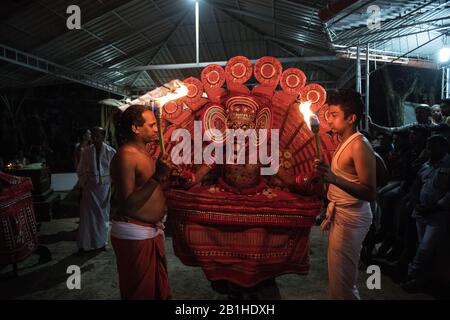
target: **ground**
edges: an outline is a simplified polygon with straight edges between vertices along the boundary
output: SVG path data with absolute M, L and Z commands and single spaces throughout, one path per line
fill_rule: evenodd
M 105 252 L 98 252 L 78 257 L 75 239 L 79 218 L 69 217 L 56 219 L 43 223 L 40 232 L 40 242 L 51 250 L 53 260 L 41 264 L 37 255 L 31 256 L 19 264 L 19 278 L 12 277 L 12 267 L 8 266 L 0 269 L 0 299 L 120 299 L 118 285 L 115 256 L 111 247 Z M 318 227 L 313 227 L 311 234 L 311 268 L 308 276 L 292 275 L 279 276 L 276 280 L 282 299 L 290 300 L 327 299 L 327 266 L 326 262 L 327 238 Z M 166 237 L 166 245 L 168 260 L 169 275 L 173 296 L 177 300 L 190 299 L 211 300 L 226 299 L 227 296 L 214 292 L 200 268 L 184 266 L 173 252 L 171 237 Z M 369 276 L 363 269 L 359 276 L 359 288 L 362 299 L 433 299 L 429 295 L 407 293 L 388 277 L 383 274 L 381 278 L 381 289 L 368 290 L 366 283 Z M 81 289 L 68 290 L 66 283 L 68 276 L 66 272 L 69 265 L 77 265 L 81 267 Z M 262 293 L 261 298 L 273 298 L 270 292 Z

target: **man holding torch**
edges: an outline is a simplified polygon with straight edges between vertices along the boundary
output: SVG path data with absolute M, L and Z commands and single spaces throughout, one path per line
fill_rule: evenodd
M 165 253 L 163 225 L 161 221 L 164 217 L 165 199 L 163 192 L 163 186 L 171 174 L 171 170 L 168 158 L 164 151 L 164 142 L 160 138 L 160 157 L 156 162 L 147 150 L 146 145 L 157 140 L 161 129 L 160 123 L 153 112 L 147 106 L 139 105 L 132 105 L 127 108 L 120 117 L 119 130 L 125 138 L 125 143 L 120 147 L 111 164 L 111 174 L 116 191 L 118 205 L 118 209 L 113 218 L 111 232 L 111 240 L 116 256 L 120 291 L 122 299 L 170 299 L 171 293 L 168 278 Z M 162 108 L 169 96 L 175 99 L 181 96 L 176 91 L 167 89 L 152 102 L 152 107 Z M 161 87 L 153 91 L 161 91 Z
M 337 134 L 340 139 L 340 144 L 333 157 L 331 167 L 317 159 L 317 174 L 324 182 L 329 183 L 327 197 L 330 202 L 327 209 L 327 216 L 321 226 L 322 230 L 330 229 L 328 251 L 329 294 L 332 299 L 360 299 L 356 286 L 360 254 L 362 243 L 368 231 L 372 221 L 372 214 L 369 203 L 376 198 L 376 168 L 374 152 L 369 142 L 356 128 L 363 111 L 363 104 L 360 94 L 350 89 L 343 89 L 329 95 L 327 101 L 329 108 L 328 123 L 334 134 Z

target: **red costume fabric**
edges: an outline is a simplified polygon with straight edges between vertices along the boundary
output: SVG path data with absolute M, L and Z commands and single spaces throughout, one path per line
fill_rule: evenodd
M 186 191 L 177 190 L 168 192 L 171 227 L 173 231 L 173 244 L 175 253 L 185 265 L 201 266 L 208 280 L 226 280 L 244 287 L 252 287 L 264 280 L 286 273 L 307 274 L 309 270 L 309 233 L 321 204 L 319 199 L 310 199 L 280 190 L 270 189 L 258 194 L 237 196 L 215 186 L 207 187 L 198 186 Z
M 160 235 L 152 239 L 140 240 L 127 240 L 121 239 L 111 236 L 111 241 L 116 255 L 117 267 L 119 275 L 119 282 L 121 297 L 124 300 L 166 300 L 171 298 L 171 290 L 169 285 L 164 244 L 164 236 Z
M 34 214 L 32 198 L 31 192 L 32 188 L 32 183 L 30 178 L 17 177 L 0 172 L 0 265 L 5 265 L 18 262 L 26 258 L 36 249 L 38 244 L 36 219 Z

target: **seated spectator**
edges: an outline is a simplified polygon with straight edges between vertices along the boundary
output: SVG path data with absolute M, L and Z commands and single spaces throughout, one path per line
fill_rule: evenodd
M 448 213 L 450 209 L 450 190 L 449 186 L 450 178 L 450 156 L 448 153 L 448 141 L 442 136 L 436 135 L 429 138 L 426 145 L 429 155 L 429 160 L 420 169 L 411 191 L 411 202 L 414 206 L 413 217 L 416 221 L 419 244 L 413 260 L 409 265 L 408 276 L 408 280 L 402 285 L 404 289 L 409 290 L 423 288 L 427 281 L 426 272 L 429 271 L 432 264 L 433 255 L 439 252 L 445 242 L 444 240 L 447 236 Z
M 440 105 L 442 116 L 443 114 L 443 122 L 447 124 L 450 124 L 450 99 L 443 99 Z
M 442 135 L 450 142 L 450 125 L 446 123 L 441 123 L 437 125 L 432 127 L 431 130 L 431 135 Z M 449 153 L 450 151 L 450 143 L 449 144 Z
M 412 175 L 410 181 L 411 185 L 415 178 L 415 175 L 421 167 L 428 159 L 428 150 L 426 147 L 426 143 L 427 139 L 430 135 L 430 127 L 423 125 L 414 125 L 410 130 L 409 141 L 412 148 Z
M 391 178 L 389 182 L 378 191 L 378 201 L 380 209 L 380 219 L 379 221 L 380 227 L 377 233 L 377 242 L 384 241 L 378 253 L 378 256 L 384 256 L 392 245 L 393 237 L 394 211 L 397 201 L 407 194 L 407 184 L 406 182 L 410 174 L 410 168 L 409 164 L 411 163 L 411 150 L 409 142 L 409 132 L 406 130 L 395 132 L 393 138 L 394 150 L 388 153 L 387 158 L 387 163 Z
M 363 242 L 363 247 L 361 253 L 361 261 L 368 265 L 371 263 L 372 253 L 375 247 L 376 242 L 376 238 L 377 222 L 379 220 L 378 209 L 378 205 L 377 201 L 371 201 L 371 207 L 373 215 L 372 223 L 366 236 Z M 377 189 L 378 189 L 386 185 L 389 180 L 389 175 L 388 170 L 384 161 L 382 157 L 376 152 L 374 152 L 376 161 L 376 177 Z M 370 142 L 372 141 L 371 136 L 368 132 L 364 131 L 360 131 Z
M 408 124 L 398 127 L 387 127 L 383 126 L 373 123 L 370 117 L 368 117 L 370 126 L 372 130 L 383 132 L 392 133 L 404 130 L 407 130 L 411 128 L 415 125 L 423 125 L 428 127 L 432 125 L 431 116 L 431 108 L 426 104 L 421 104 L 415 108 L 415 112 L 416 122 Z
M 374 150 L 376 160 L 377 180 L 377 188 L 382 187 L 386 185 L 389 179 L 389 175 L 387 167 L 384 160 L 378 152 Z M 361 130 L 360 133 L 362 133 L 370 143 L 372 140 L 370 133 Z
M 378 132 L 376 141 L 374 141 L 373 145 L 374 151 L 380 155 L 383 159 L 385 161 L 386 161 L 388 153 L 392 151 L 394 149 L 392 139 L 392 135 L 388 133 L 384 132 Z
M 440 105 L 438 104 L 436 104 L 431 107 L 431 121 L 433 125 L 437 125 L 441 123 L 443 123 L 444 118 L 442 114 Z

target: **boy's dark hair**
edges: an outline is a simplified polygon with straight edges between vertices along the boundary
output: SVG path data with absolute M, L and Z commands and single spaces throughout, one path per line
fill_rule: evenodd
M 149 110 L 148 108 L 142 105 L 132 105 L 125 110 L 120 116 L 119 123 L 119 131 L 123 137 L 127 138 L 133 135 L 134 133 L 132 130 L 132 125 L 141 126 L 143 125 L 145 121 L 142 115 L 143 111 Z
M 339 105 L 343 111 L 345 118 L 355 113 L 356 118 L 355 125 L 358 124 L 362 116 L 364 108 L 364 105 L 361 94 L 352 89 L 346 89 L 342 89 L 333 91 L 327 95 L 327 105 Z
M 427 143 L 435 143 L 439 145 L 444 148 L 448 148 L 449 147 L 448 140 L 442 135 L 437 134 L 439 135 L 434 135 L 430 137 L 427 139 Z

